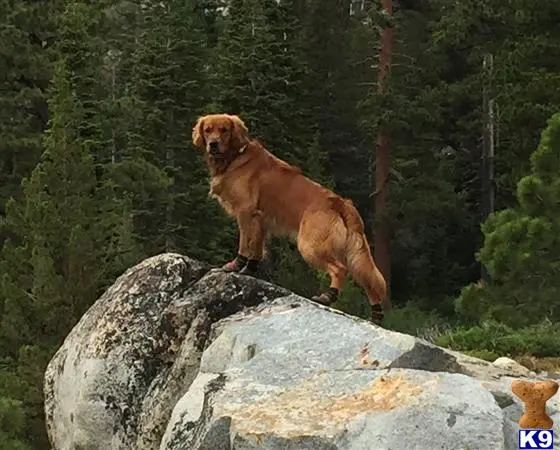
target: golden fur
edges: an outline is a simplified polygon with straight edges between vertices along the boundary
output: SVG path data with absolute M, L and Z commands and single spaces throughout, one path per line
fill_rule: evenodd
M 374 262 L 364 231 L 364 224 L 353 203 L 304 176 L 300 170 L 273 155 L 259 142 L 250 138 L 247 127 L 237 115 L 216 114 L 200 117 L 192 130 L 192 139 L 194 146 L 206 149 L 206 161 L 210 174 L 210 195 L 218 201 L 229 215 L 236 219 L 240 233 L 238 254 L 252 260 L 262 260 L 267 234 L 284 235 L 294 239 L 300 253 L 307 263 L 328 273 L 331 279 L 330 287 L 339 291 L 348 273 L 364 289 L 371 304 L 379 306 L 386 294 L 386 282 Z

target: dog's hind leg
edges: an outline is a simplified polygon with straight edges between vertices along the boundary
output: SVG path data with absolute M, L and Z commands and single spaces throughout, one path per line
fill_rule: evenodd
M 337 299 L 347 274 L 347 269 L 340 263 L 336 261 L 332 262 L 324 261 L 326 260 L 317 259 L 314 265 L 315 267 L 327 272 L 331 280 L 329 288 L 326 291 L 312 297 L 313 300 L 326 305 L 334 303 Z
M 347 269 L 343 263 L 336 258 L 335 245 L 333 238 L 331 221 L 326 217 L 320 217 L 325 214 L 319 213 L 307 213 L 303 219 L 298 233 L 297 244 L 298 250 L 306 262 L 312 266 L 327 273 L 330 277 L 330 286 L 326 291 L 318 295 L 312 297 L 312 300 L 328 305 L 336 301 L 347 274 Z

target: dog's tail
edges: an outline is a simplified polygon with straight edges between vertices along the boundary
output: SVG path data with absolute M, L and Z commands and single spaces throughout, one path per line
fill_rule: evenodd
M 365 229 L 363 221 L 358 212 L 351 201 L 343 198 L 335 197 L 331 199 L 332 207 L 340 216 L 347 230 L 345 243 L 340 247 L 341 259 L 345 262 L 349 272 L 357 283 L 364 289 L 371 304 L 381 304 L 387 293 L 386 281 L 374 262 L 365 234 Z

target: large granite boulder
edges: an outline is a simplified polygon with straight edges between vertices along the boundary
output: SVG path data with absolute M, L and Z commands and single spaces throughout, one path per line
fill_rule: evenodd
M 146 260 L 124 273 L 86 313 L 68 336 L 49 364 L 45 376 L 45 409 L 48 433 L 55 450 L 157 449 L 171 411 L 198 373 L 199 361 L 212 323 L 237 311 L 243 306 L 255 305 L 265 300 L 288 294 L 285 290 L 249 277 L 234 276 L 219 272 L 207 274 L 209 267 L 181 255 L 165 254 Z
M 251 277 L 211 270 L 204 264 L 178 254 L 164 254 L 145 260 L 122 275 L 80 320 L 51 361 L 45 375 L 45 407 L 49 437 L 54 450 L 148 450 L 349 449 L 355 450 L 414 449 L 517 449 L 516 432 L 522 406 L 509 387 L 512 379 L 537 377 L 505 360 L 493 364 L 441 348 L 408 335 L 393 332 L 295 295 L 279 287 Z M 549 414 L 560 421 L 558 394 L 549 403 Z

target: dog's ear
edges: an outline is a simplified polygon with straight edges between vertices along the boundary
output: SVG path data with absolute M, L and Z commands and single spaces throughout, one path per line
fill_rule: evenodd
M 249 141 L 249 133 L 247 128 L 243 121 L 236 115 L 230 115 L 229 117 L 232 122 L 233 127 L 232 130 L 232 135 L 230 145 L 231 148 L 232 146 L 235 150 L 239 150 L 246 145 Z
M 203 132 L 204 116 L 200 117 L 199 117 L 196 123 L 193 128 L 192 133 L 192 141 L 195 147 L 202 147 L 205 145 L 205 141 Z

